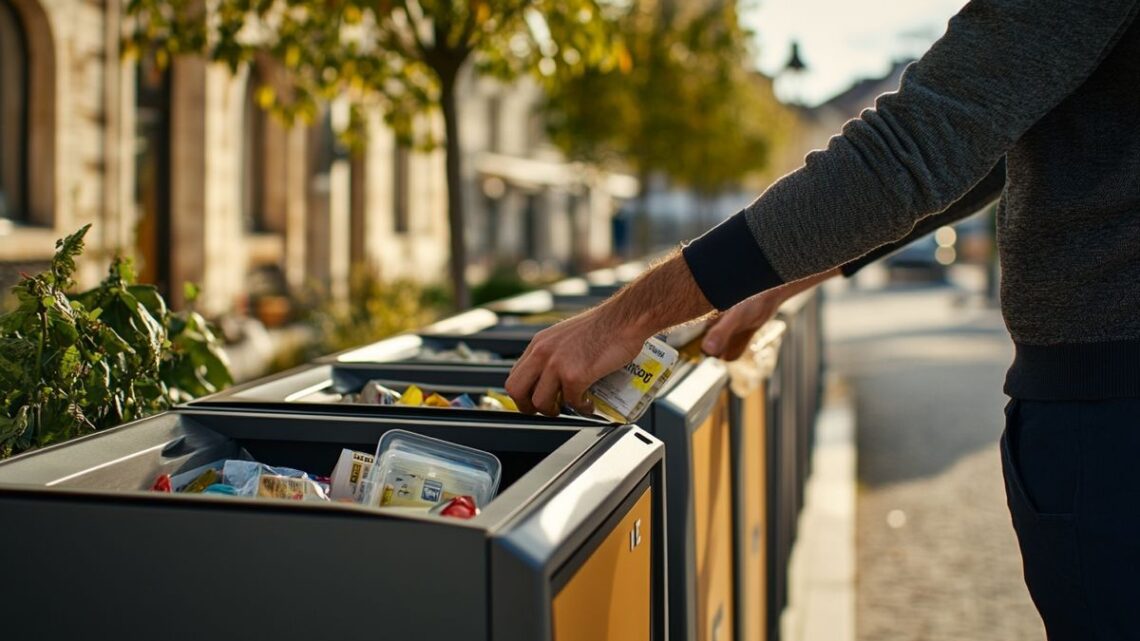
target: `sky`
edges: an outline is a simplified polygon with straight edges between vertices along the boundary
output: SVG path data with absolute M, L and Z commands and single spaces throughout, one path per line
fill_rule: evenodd
M 875 0 L 871 2 L 857 2 L 853 0 L 743 0 L 741 17 L 746 25 L 756 31 L 760 71 L 775 77 L 788 61 L 792 40 L 799 41 L 801 57 L 808 67 L 799 79 L 777 77 L 776 90 L 780 98 L 810 105 L 818 104 L 841 92 L 859 79 L 885 76 L 894 60 L 919 57 L 945 30 L 947 21 L 965 4 L 965 0 Z

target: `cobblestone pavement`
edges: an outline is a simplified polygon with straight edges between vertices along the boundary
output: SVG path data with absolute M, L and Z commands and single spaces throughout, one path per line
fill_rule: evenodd
M 964 303 L 963 289 L 950 286 L 887 290 L 830 292 L 826 309 L 829 365 L 853 386 L 857 413 L 858 481 L 856 537 L 857 553 L 856 638 L 862 641 L 1038 641 L 1045 636 L 1022 580 L 1020 558 L 1005 502 L 997 444 L 1003 424 L 1001 383 L 1013 352 L 998 311 Z

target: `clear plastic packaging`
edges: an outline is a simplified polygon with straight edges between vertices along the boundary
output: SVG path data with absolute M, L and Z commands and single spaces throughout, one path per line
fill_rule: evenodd
M 428 509 L 439 503 L 459 496 L 468 495 L 474 497 L 477 507 L 483 507 L 495 496 L 501 476 L 501 463 L 493 454 L 456 444 L 402 430 L 391 430 L 382 437 L 377 448 L 376 461 L 363 481 L 363 504 L 372 506 Z

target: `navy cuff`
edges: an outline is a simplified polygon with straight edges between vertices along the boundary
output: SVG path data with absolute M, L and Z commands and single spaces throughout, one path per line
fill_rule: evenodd
M 720 311 L 727 310 L 741 301 L 765 290 L 784 284 L 755 240 L 742 213 L 738 213 L 683 247 L 682 254 L 697 284 L 709 302 Z

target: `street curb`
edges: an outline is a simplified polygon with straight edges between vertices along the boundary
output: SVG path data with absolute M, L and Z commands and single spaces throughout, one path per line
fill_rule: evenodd
M 791 554 L 789 573 L 789 602 L 781 618 L 781 640 L 786 641 L 855 641 L 855 531 L 856 463 L 854 399 L 847 385 L 841 379 L 829 377 L 823 403 L 815 425 L 815 447 L 812 456 L 812 473 L 806 483 L 804 508 L 799 518 L 799 533 Z

